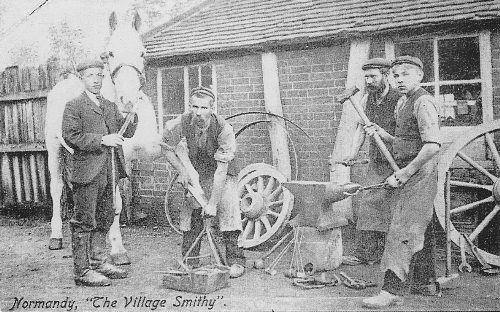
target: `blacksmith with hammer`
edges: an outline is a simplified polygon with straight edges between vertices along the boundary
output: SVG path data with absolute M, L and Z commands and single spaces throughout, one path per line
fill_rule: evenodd
M 168 146 L 177 146 L 183 143 L 187 148 L 190 162 L 199 176 L 199 183 L 208 199 L 208 203 L 203 207 L 191 196 L 186 196 L 186 205 L 181 207 L 180 220 L 180 226 L 183 233 L 181 252 L 185 256 L 204 226 L 204 217 L 217 217 L 218 225 L 226 251 L 226 262 L 231 268 L 230 277 L 238 277 L 244 274 L 245 257 L 242 248 L 238 246 L 238 237 L 241 230 L 241 214 L 239 208 L 239 200 L 236 187 L 237 183 L 236 179 L 237 171 L 233 160 L 236 152 L 236 140 L 232 126 L 214 112 L 215 96 L 211 90 L 203 87 L 193 89 L 190 93 L 189 109 L 178 117 L 165 123 L 163 137 Z M 196 184 L 181 165 L 176 165 L 177 161 L 172 151 L 163 149 L 171 164 L 179 170 L 179 176 L 178 181 L 185 185 L 189 183 Z M 187 264 L 193 267 L 199 266 L 199 259 L 195 258 L 200 254 L 200 240 L 190 253 Z
M 425 294 L 433 294 L 437 285 L 434 260 L 433 205 L 437 182 L 437 154 L 440 149 L 441 143 L 439 119 L 437 106 L 432 95 L 420 86 L 423 76 L 423 65 L 420 59 L 410 56 L 402 56 L 395 59 L 392 64 L 392 70 L 398 89 L 403 95 L 396 105 L 395 112 L 396 125 L 394 136 L 378 125 L 373 123 L 365 128 L 369 136 L 377 132 L 386 142 L 392 142 L 394 159 L 400 169 L 385 180 L 394 189 L 391 201 L 392 217 L 387 236 L 381 267 L 384 274 L 384 280 L 381 292 L 377 295 L 363 300 L 362 305 L 369 308 L 384 308 L 401 302 L 409 287 L 412 293 Z
M 391 217 L 389 201 L 391 190 L 383 188 L 377 188 L 362 193 L 356 212 L 356 245 L 355 256 L 345 257 L 344 262 L 354 265 L 359 264 L 371 264 L 380 262 L 384 247 L 385 237 L 389 227 Z M 363 99 L 365 103 L 365 112 L 369 120 L 386 130 L 389 134 L 394 135 L 395 125 L 394 108 L 401 95 L 398 90 L 390 86 L 388 78 L 391 62 L 382 58 L 374 58 L 366 61 L 362 66 L 364 76 L 366 93 Z M 381 183 L 394 172 L 387 161 L 380 151 L 374 139 L 370 137 L 368 150 L 369 162 L 368 166 L 359 177 L 359 181 L 353 177 L 353 182 L 370 185 Z M 353 164 L 358 153 L 366 138 L 364 124 L 359 123 L 355 132 L 350 156 L 346 160 L 347 164 Z
M 72 186 L 74 206 L 74 214 L 70 221 L 74 266 L 74 280 L 77 285 L 88 286 L 107 286 L 111 284 L 110 279 L 119 279 L 127 277 L 127 271 L 111 264 L 106 253 L 106 236 L 114 219 L 115 211 L 113 204 L 113 188 L 112 181 L 126 176 L 122 149 L 123 137 L 131 137 L 135 131 L 136 123 L 130 125 L 122 137 L 118 133 L 125 120 L 115 104 L 103 98 L 100 93 L 103 77 L 103 63 L 97 59 L 91 59 L 78 64 L 76 69 L 84 85 L 85 89 L 81 95 L 67 103 L 63 114 L 62 129 L 62 136 L 69 146 L 74 149 L 74 154 L 68 155 L 67 173 Z M 111 148 L 115 148 L 116 154 L 116 179 L 113 180 Z

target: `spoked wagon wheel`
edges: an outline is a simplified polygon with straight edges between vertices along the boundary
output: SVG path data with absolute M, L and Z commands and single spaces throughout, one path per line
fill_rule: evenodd
M 274 167 L 270 165 L 262 163 L 248 165 L 240 173 L 238 177 L 238 193 L 240 200 L 240 206 L 243 230 L 239 237 L 238 244 L 244 248 L 252 248 L 260 245 L 271 239 L 274 235 L 278 236 L 286 225 L 293 207 L 293 195 L 287 190 L 282 187 L 281 183 L 286 181 L 285 176 Z
M 500 255 L 498 251 L 491 252 L 478 245 L 479 237 L 483 237 L 490 232 L 499 240 L 498 230 L 491 227 L 492 223 L 498 222 L 498 213 L 500 209 L 500 156 L 496 143 L 500 138 L 500 120 L 477 126 L 459 138 L 447 148 L 440 158 L 438 169 L 437 195 L 435 201 L 435 210 L 441 224 L 445 229 L 445 181 L 446 172 L 453 168 L 450 181 L 451 197 L 451 210 L 450 238 L 459 247 L 462 234 L 468 236 L 486 262 L 492 265 L 500 266 Z M 467 218 L 472 219 L 472 227 L 465 230 L 463 220 Z M 470 249 L 467 245 L 466 250 L 470 253 Z M 460 178 L 460 174 L 467 178 Z

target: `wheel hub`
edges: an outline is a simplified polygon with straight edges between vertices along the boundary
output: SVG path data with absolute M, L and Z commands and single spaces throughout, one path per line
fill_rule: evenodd
M 267 209 L 262 195 L 258 193 L 254 192 L 255 193 L 249 193 L 244 196 L 241 200 L 241 206 L 240 208 L 242 213 L 247 217 L 251 219 L 255 219 L 261 216 Z
M 500 179 L 498 179 L 494 182 L 492 192 L 496 205 L 500 203 Z

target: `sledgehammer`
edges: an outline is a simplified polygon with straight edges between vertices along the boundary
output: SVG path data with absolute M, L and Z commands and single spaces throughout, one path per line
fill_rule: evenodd
M 352 97 L 360 90 L 356 86 L 346 90 L 346 92 L 342 94 L 335 97 L 336 101 L 342 104 L 346 101 L 349 100 L 357 112 L 359 116 L 365 125 L 372 123 L 370 121 L 364 112 L 363 108 L 360 103 L 353 101 Z M 389 163 L 391 167 L 394 171 L 398 171 L 399 169 L 394 159 L 390 153 L 386 146 L 377 132 L 373 136 L 378 147 Z

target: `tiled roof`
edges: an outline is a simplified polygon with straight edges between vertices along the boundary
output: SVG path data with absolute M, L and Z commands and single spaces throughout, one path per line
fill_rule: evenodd
M 179 18 L 150 31 L 144 38 L 147 51 L 147 59 L 249 48 L 281 42 L 287 43 L 315 41 L 324 38 L 333 38 L 340 35 L 392 30 L 410 27 L 449 23 L 468 20 L 474 21 L 500 19 L 500 0 L 209 0 Z

